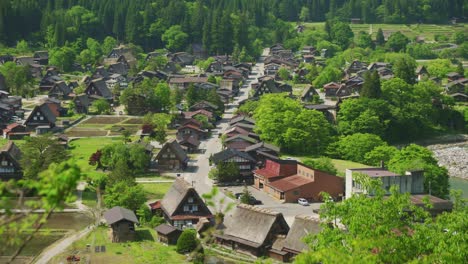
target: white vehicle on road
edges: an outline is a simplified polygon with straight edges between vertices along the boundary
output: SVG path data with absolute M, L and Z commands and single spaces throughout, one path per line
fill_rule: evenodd
M 309 202 L 304 198 L 299 198 L 298 200 L 298 204 L 305 206 L 308 206 L 309 204 Z

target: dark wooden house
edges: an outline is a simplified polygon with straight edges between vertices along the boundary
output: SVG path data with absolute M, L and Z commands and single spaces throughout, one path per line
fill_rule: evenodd
M 112 242 L 121 242 L 134 241 L 136 238 L 135 224 L 140 224 L 134 212 L 128 209 L 116 206 L 109 210 L 105 212 L 103 216 L 107 223 L 110 227 L 109 234 Z
M 180 236 L 182 232 L 182 230 L 175 227 L 171 225 L 165 224 L 161 224 L 155 228 L 156 233 L 157 231 L 158 238 L 158 242 L 163 243 L 169 245 L 173 245 L 177 244 L 177 241 Z
M 222 162 L 234 162 L 238 166 L 240 174 L 239 176 L 243 178 L 249 177 L 250 179 L 245 180 L 253 180 L 253 178 L 248 176 L 253 176 L 252 170 L 255 168 L 256 160 L 251 156 L 245 152 L 240 151 L 233 149 L 229 148 L 217 153 L 212 156 L 211 161 L 216 165 Z
M 162 149 L 157 154 L 154 159 L 157 164 L 157 168 L 160 170 L 182 170 L 186 168 L 189 159 L 186 153 L 181 146 L 175 139 L 171 139 L 163 145 Z
M 20 163 L 21 155 L 21 151 L 12 141 L 8 141 L 0 150 L 0 180 L 5 181 L 12 179 L 18 180 L 23 176 L 22 169 Z
M 29 130 L 34 129 L 39 126 L 47 126 L 51 128 L 55 127 L 56 117 L 46 103 L 43 103 L 42 105 L 36 106 L 25 121 L 24 124 L 28 129 Z
M 215 234 L 216 242 L 232 250 L 258 257 L 268 254 L 269 249 L 271 248 L 278 236 L 286 236 L 289 230 L 289 227 L 281 213 L 276 212 L 265 209 L 247 205 L 239 204 L 233 212 L 229 212 L 224 219 L 223 228 L 221 233 Z
M 189 228 L 193 228 L 198 222 L 202 218 L 212 219 L 212 213 L 203 201 L 193 186 L 181 178 L 177 178 L 172 185 L 161 201 L 160 208 L 165 219 L 168 223 L 179 229 Z
M 97 99 L 102 98 L 108 100 L 112 100 L 113 96 L 111 92 L 108 88 L 105 81 L 102 79 L 97 79 L 93 80 L 88 84 L 86 89 L 84 93 L 88 95 L 91 99 Z
M 49 91 L 49 97 L 61 99 L 69 99 L 72 92 L 72 91 L 68 85 L 63 81 L 58 81 L 60 82 L 56 82 Z

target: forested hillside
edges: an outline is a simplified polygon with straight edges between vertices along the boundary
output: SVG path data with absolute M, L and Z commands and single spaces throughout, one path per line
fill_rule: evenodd
M 215 54 L 231 53 L 235 49 L 243 50 L 244 46 L 249 54 L 256 55 L 265 44 L 281 42 L 290 37 L 291 25 L 284 21 L 324 21 L 327 17 L 346 21 L 352 18 L 358 18 L 367 23 L 412 23 L 416 22 L 433 23 L 446 23 L 453 17 L 464 18 L 468 11 L 468 0 L 462 0 L 323 0 L 198 0 L 194 1 L 182 0 L 16 0 L 0 0 L 0 41 L 7 46 L 15 45 L 18 40 L 24 39 L 36 46 L 45 46 L 49 47 L 62 46 L 67 42 L 71 43 L 79 40 L 76 45 L 82 45 L 89 37 L 101 40 L 106 36 L 113 36 L 120 41 L 133 43 L 142 46 L 146 51 L 164 47 L 164 39 L 173 38 L 178 39 L 174 49 L 187 48 L 193 43 L 202 44 L 206 51 Z

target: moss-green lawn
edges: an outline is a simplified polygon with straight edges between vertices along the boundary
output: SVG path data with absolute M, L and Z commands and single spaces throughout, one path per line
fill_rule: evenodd
M 66 263 L 66 257 L 74 253 L 82 259 L 79 263 L 110 263 L 114 264 L 121 263 L 172 263 L 176 264 L 181 263 L 187 263 L 185 256 L 177 253 L 174 246 L 167 246 L 157 242 L 157 234 L 153 229 L 147 228 L 137 228 L 138 241 L 122 243 L 111 243 L 107 233 L 108 227 L 99 227 L 85 237 L 72 244 L 64 253 L 57 256 L 50 263 Z M 95 252 L 95 246 L 105 246 L 105 252 Z M 90 251 L 85 250 L 87 243 L 91 245 Z
M 143 188 L 145 192 L 147 200 L 162 199 L 169 189 L 172 184 L 173 183 L 139 183 Z

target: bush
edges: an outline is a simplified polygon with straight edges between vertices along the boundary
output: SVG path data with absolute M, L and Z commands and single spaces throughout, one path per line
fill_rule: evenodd
M 191 252 L 196 249 L 199 244 L 200 243 L 198 237 L 197 239 L 197 234 L 195 229 L 185 229 L 177 241 L 177 252 L 180 253 L 187 253 Z
M 160 225 L 165 223 L 165 221 L 163 217 L 157 216 L 153 216 L 149 222 L 150 223 L 148 223 L 151 228 L 153 228 Z

